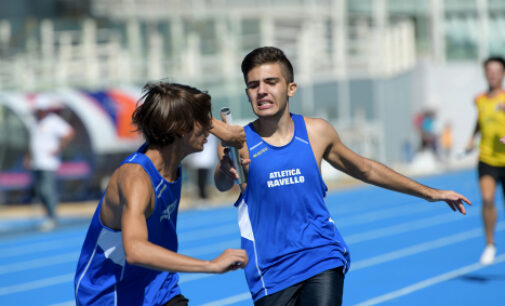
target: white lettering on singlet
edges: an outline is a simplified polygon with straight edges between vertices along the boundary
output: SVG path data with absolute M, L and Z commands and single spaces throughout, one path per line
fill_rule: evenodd
M 270 188 L 287 185 L 297 184 L 304 183 L 305 179 L 301 172 L 299 168 L 294 169 L 290 169 L 278 171 L 270 172 L 269 175 L 269 179 L 267 182 L 267 187 Z

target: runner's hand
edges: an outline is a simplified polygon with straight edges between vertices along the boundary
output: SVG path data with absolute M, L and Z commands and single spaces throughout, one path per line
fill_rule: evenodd
M 471 205 L 473 204 L 465 197 L 453 191 L 443 190 L 436 190 L 436 192 L 433 196 L 429 201 L 433 202 L 436 201 L 445 201 L 453 211 L 458 211 L 463 214 L 466 214 L 466 209 L 465 211 L 464 203 L 468 203 L 466 204 Z
M 224 154 L 222 160 L 221 159 L 219 170 L 227 176 L 235 180 L 239 178 L 238 172 L 237 171 L 233 166 L 233 164 L 229 155 L 230 149 L 226 148 L 224 148 Z M 250 159 L 241 159 L 241 164 L 243 167 L 248 165 L 249 163 L 250 165 Z
M 234 147 L 238 149 L 242 148 L 246 140 L 246 137 L 245 132 L 243 127 L 238 125 L 229 125 L 225 134 L 222 140 L 222 142 L 223 146 L 230 147 Z
M 247 254 L 245 250 L 239 249 L 227 249 L 221 253 L 218 257 L 211 261 L 211 266 L 210 272 L 215 273 L 224 273 L 230 271 L 236 270 L 240 268 L 244 268 L 248 262 L 248 258 Z

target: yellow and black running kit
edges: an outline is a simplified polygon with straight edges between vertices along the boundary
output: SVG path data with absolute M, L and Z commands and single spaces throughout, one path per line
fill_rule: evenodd
M 500 93 L 490 98 L 486 93 L 480 95 L 474 100 L 478 111 L 478 121 L 481 135 L 479 160 L 489 165 L 496 167 L 505 167 L 505 143 L 500 142 L 500 138 L 505 137 L 505 90 L 502 90 Z

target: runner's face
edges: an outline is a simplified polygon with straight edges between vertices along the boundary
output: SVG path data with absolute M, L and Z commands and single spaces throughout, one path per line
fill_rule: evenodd
M 187 132 L 182 136 L 183 142 L 188 147 L 190 152 L 193 152 L 202 151 L 204 145 L 207 141 L 207 137 L 209 136 L 209 131 L 208 129 L 204 129 L 199 123 L 195 123 L 193 130 L 189 132 Z
M 488 62 L 485 68 L 485 75 L 488 82 L 490 88 L 493 89 L 501 87 L 505 74 L 504 68 L 500 63 L 495 61 Z
M 246 92 L 254 112 L 259 117 L 268 117 L 281 114 L 287 110 L 289 113 L 288 103 L 288 99 L 295 94 L 297 86 L 294 82 L 288 83 L 282 73 L 281 65 L 277 63 L 268 63 L 256 67 L 250 70 L 247 75 Z

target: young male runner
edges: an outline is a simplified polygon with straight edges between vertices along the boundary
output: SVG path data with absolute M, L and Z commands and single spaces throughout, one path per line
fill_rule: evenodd
M 270 47 L 262 47 L 254 50 L 245 57 L 242 63 L 242 70 L 246 85 L 246 92 L 257 119 L 245 127 L 247 145 L 240 151 L 247 176 L 247 182 L 241 186 L 243 192 L 237 202 L 243 249 L 247 251 L 250 262 L 245 269 L 245 274 L 255 305 L 341 305 L 344 275 L 348 271 L 350 262 L 349 250 L 332 220 L 325 204 L 326 186 L 321 177 L 320 168 L 323 157 L 335 168 L 368 183 L 415 196 L 431 201 L 444 201 L 454 210 L 465 214 L 464 202 L 471 204 L 464 196 L 452 191 L 438 190 L 420 184 L 390 169 L 382 164 L 358 155 L 344 145 L 333 127 L 325 120 L 306 117 L 289 113 L 289 98 L 296 93 L 297 85 L 294 81 L 292 65 L 280 49 Z M 219 164 L 215 173 L 215 183 L 219 190 L 226 190 L 232 187 L 237 174 L 226 154 L 221 151 Z
M 486 265 L 491 264 L 494 260 L 496 252 L 496 248 L 494 242 L 494 230 L 497 218 L 497 212 L 495 204 L 496 187 L 500 182 L 502 186 L 502 191 L 505 195 L 505 146 L 499 141 L 505 134 L 505 91 L 502 86 L 505 75 L 505 59 L 501 57 L 490 57 L 484 63 L 485 75 L 488 85 L 488 90 L 475 98 L 475 105 L 478 112 L 478 116 L 472 136 L 467 146 L 467 151 L 471 151 L 475 146 L 475 139 L 477 134 L 481 133 L 481 139 L 479 147 L 479 157 L 478 168 L 479 182 L 482 199 L 482 214 L 486 238 L 486 246 L 480 258 L 480 262 Z
M 80 256 L 75 277 L 75 296 L 77 305 L 187 305 L 188 300 L 180 293 L 177 272 L 196 272 L 221 273 L 243 267 L 249 262 L 244 250 L 228 249 L 212 261 L 200 260 L 177 253 L 178 245 L 176 230 L 177 213 L 181 192 L 181 161 L 189 154 L 202 150 L 209 132 L 239 147 L 245 136 L 241 127 L 229 127 L 215 120 L 214 128 L 211 113 L 211 96 L 186 85 L 160 83 L 146 85 L 143 104 L 138 106 L 133 115 L 133 122 L 146 138 L 146 144 L 127 158 L 113 174 L 93 217 Z

